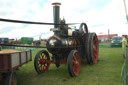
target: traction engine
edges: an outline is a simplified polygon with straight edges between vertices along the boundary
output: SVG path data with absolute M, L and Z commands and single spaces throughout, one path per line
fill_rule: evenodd
M 54 63 L 58 68 L 60 65 L 61 64 L 67 64 L 69 75 L 70 73 L 70 76 L 74 77 L 78 75 L 80 71 L 81 65 L 81 61 L 85 60 L 86 59 L 88 64 L 94 65 L 93 64 L 97 63 L 98 57 L 99 46 L 98 45 L 98 39 L 96 33 L 90 33 L 88 32 L 88 28 L 86 24 L 87 23 L 81 23 L 79 29 L 72 30 L 68 25 L 67 23 L 66 25 L 65 19 L 60 20 L 59 13 L 59 6 L 62 4 L 58 3 L 52 3 L 53 7 L 53 12 L 54 24 L 55 22 L 54 28 L 53 28 L 49 30 L 54 32 L 54 35 L 48 38 L 46 45 L 47 49 L 48 50 L 42 50 L 37 53 L 35 57 L 34 63 L 35 69 L 39 74 L 47 71 L 51 63 Z M 50 52 L 52 56 L 49 55 L 49 51 Z

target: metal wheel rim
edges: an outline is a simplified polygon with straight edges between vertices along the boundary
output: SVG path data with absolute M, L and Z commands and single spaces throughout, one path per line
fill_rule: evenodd
M 92 46 L 93 58 L 94 63 L 97 63 L 98 57 L 99 48 L 98 43 L 98 39 L 96 35 L 94 35 L 93 42 Z
M 74 54 L 72 62 L 72 68 L 73 72 L 75 75 L 76 76 L 79 74 L 81 66 L 81 60 L 78 52 L 74 53 Z
M 43 52 L 38 56 L 38 67 L 41 73 L 42 72 L 46 72 L 48 70 L 50 63 L 49 64 L 50 58 L 47 53 Z

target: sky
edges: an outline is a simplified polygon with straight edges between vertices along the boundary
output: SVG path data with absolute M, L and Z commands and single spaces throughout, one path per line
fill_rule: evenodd
M 60 6 L 60 18 L 62 18 L 64 17 L 66 21 L 66 23 L 80 23 L 85 22 L 87 25 L 90 32 L 95 32 L 98 34 L 96 35 L 103 33 L 103 34 L 107 34 L 109 28 L 110 34 L 117 34 L 120 36 L 124 34 L 127 34 L 128 36 L 128 25 L 125 12 L 123 0 L 0 0 L 0 18 L 12 19 L 21 20 L 31 21 L 40 22 L 48 22 L 52 23 L 53 21 L 53 7 L 51 4 L 54 2 L 59 2 L 63 5 Z M 42 39 L 46 38 L 46 40 L 49 36 L 53 35 L 53 32 L 49 30 L 55 26 L 51 25 L 37 25 L 12 23 L 2 22 L 0 20 L 0 37 L 7 37 L 11 39 L 19 39 L 22 37 L 34 37 L 34 39 L 39 39 L 40 35 Z M 74 26 L 78 29 L 80 24 L 77 25 L 70 26 L 73 28 L 74 28 Z M 126 5 L 128 8 L 128 0 L 126 0 Z

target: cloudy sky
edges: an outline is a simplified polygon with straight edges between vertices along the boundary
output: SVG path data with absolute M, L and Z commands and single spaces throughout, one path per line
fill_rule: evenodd
M 124 34 L 128 34 L 128 26 L 125 13 L 123 0 L 0 0 L 0 18 L 12 19 L 21 20 L 33 21 L 42 22 L 53 22 L 53 8 L 51 4 L 51 3 L 55 2 L 59 2 L 63 4 L 60 7 L 61 11 L 60 12 L 60 18 L 65 18 L 67 23 L 80 23 L 85 22 L 88 26 L 89 31 L 92 32 L 96 32 L 97 34 L 101 33 L 106 34 L 108 33 L 108 29 L 110 30 L 110 34 L 116 34 L 120 35 Z M 42 36 L 42 38 L 46 38 L 51 35 L 54 33 L 50 32 L 50 28 L 54 28 L 53 27 L 51 24 L 50 26 L 44 25 L 35 25 L 21 24 L 17 24 L 4 22 L 0 22 L 0 37 L 18 38 L 18 39 L 22 37 L 34 37 L 35 39 L 39 39 L 39 36 Z M 128 5 L 128 0 L 126 0 L 126 4 Z M 79 28 L 79 25 L 76 25 L 77 28 Z

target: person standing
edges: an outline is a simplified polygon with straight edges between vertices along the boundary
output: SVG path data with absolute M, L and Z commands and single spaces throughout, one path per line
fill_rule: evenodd
M 127 35 L 124 35 L 123 39 L 122 40 L 122 48 L 125 49 L 127 45 Z
M 127 35 L 124 35 L 122 40 L 122 44 L 123 52 L 124 53 L 123 56 L 125 59 L 125 54 L 127 43 Z

